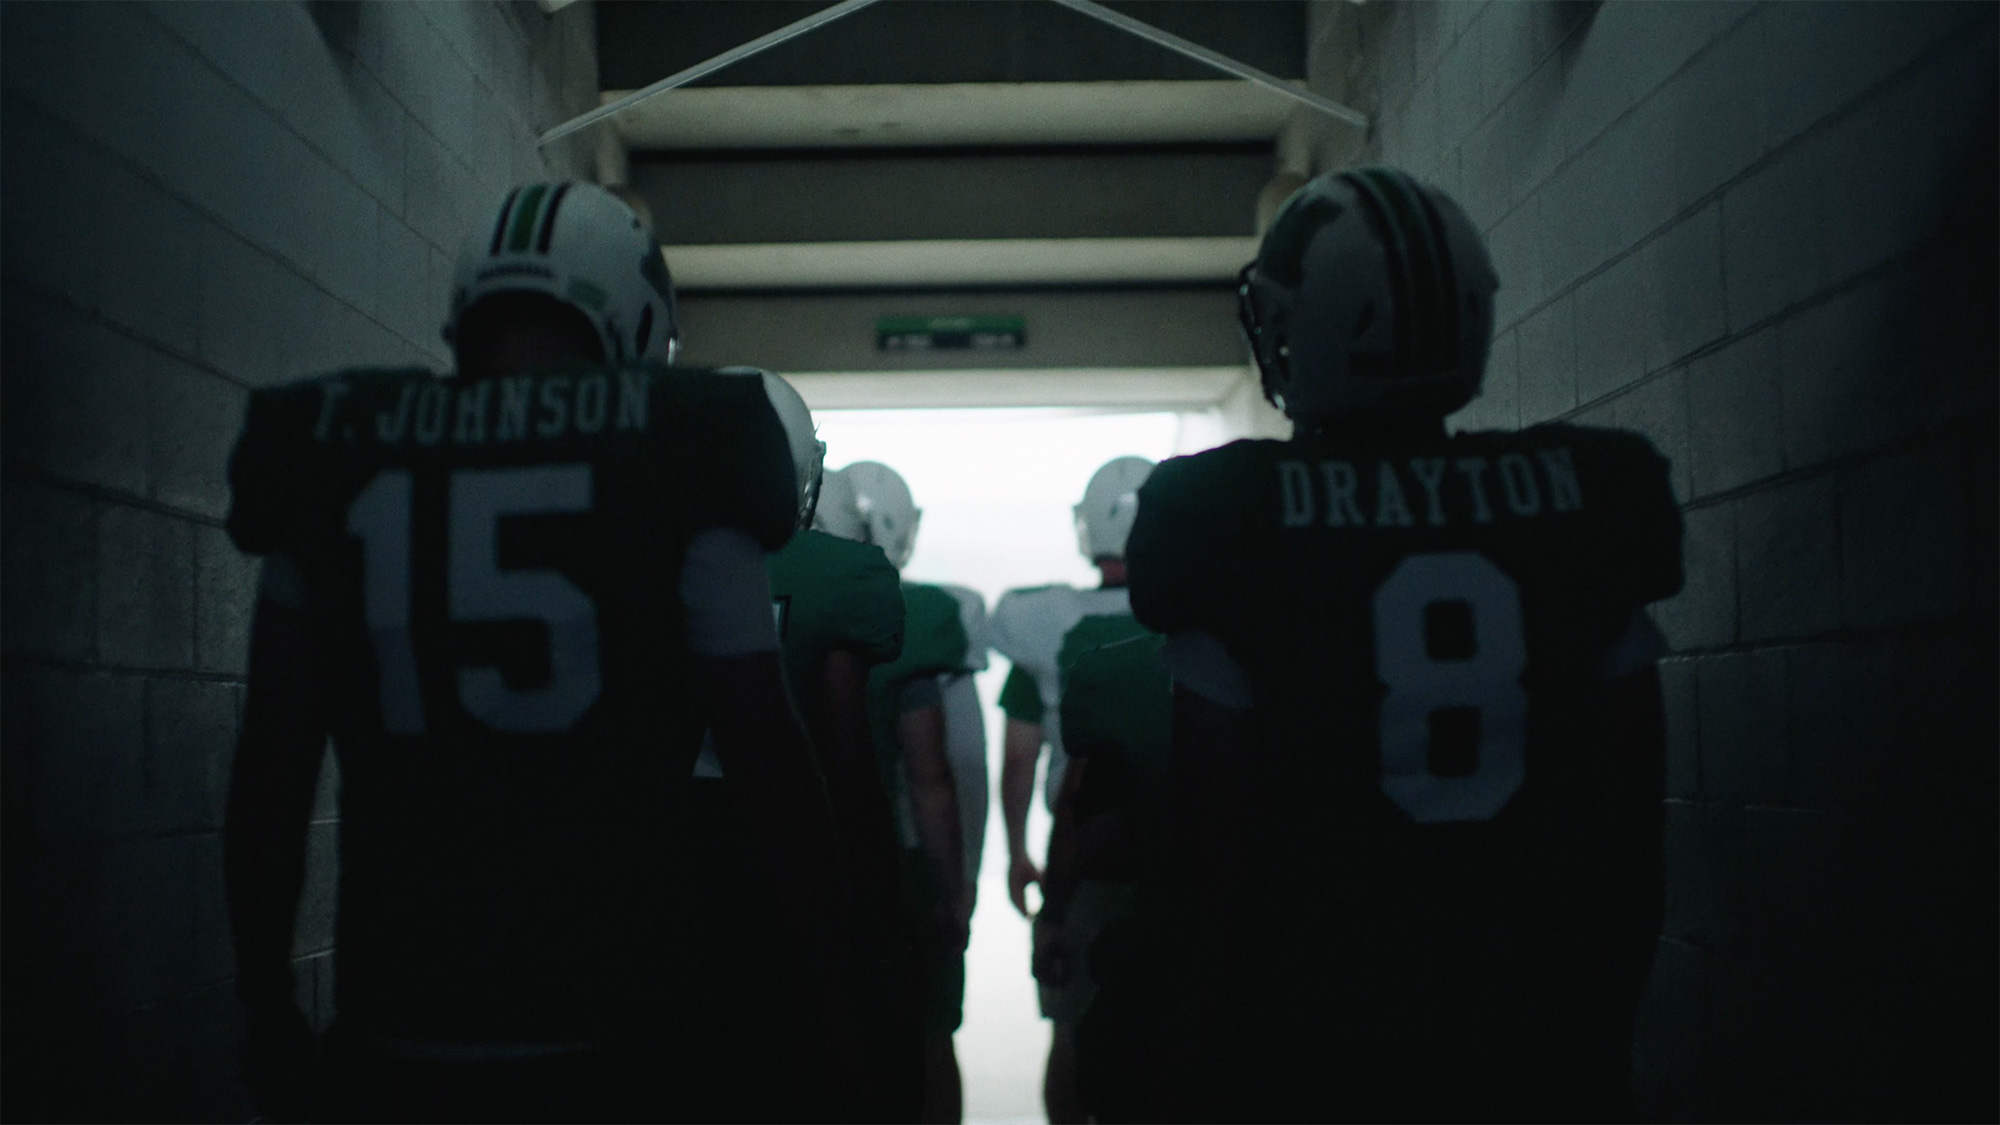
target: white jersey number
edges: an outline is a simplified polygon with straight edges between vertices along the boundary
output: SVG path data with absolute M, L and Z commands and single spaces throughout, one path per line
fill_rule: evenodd
M 1476 552 L 1418 554 L 1406 558 L 1377 590 L 1373 602 L 1377 676 L 1388 689 L 1380 708 L 1381 787 L 1418 824 L 1491 819 L 1512 797 L 1524 779 L 1527 696 L 1519 680 L 1527 665 L 1519 586 L 1495 564 Z M 1463 651 L 1433 651 L 1434 620 L 1454 617 L 1469 630 L 1470 645 Z
M 601 691 L 597 614 L 592 600 L 564 576 L 552 570 L 502 570 L 498 564 L 498 527 L 502 517 L 587 512 L 592 505 L 592 470 L 587 464 L 453 472 L 448 500 L 447 595 L 450 618 L 455 623 L 532 620 L 545 624 L 550 646 L 548 683 L 521 691 L 507 686 L 497 666 L 459 667 L 457 695 L 468 713 L 494 729 L 515 733 L 557 733 L 568 729 L 593 705 Z M 364 488 L 349 508 L 348 529 L 364 541 L 363 613 L 378 662 L 380 703 L 385 730 L 399 734 L 420 734 L 426 729 L 414 648 L 410 634 L 412 477 L 407 469 L 382 472 Z

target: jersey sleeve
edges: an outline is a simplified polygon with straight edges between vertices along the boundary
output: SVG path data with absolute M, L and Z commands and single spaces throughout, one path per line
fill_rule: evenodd
M 257 554 L 281 552 L 295 547 L 314 521 L 342 503 L 343 492 L 359 485 L 357 463 L 343 459 L 342 444 L 325 440 L 332 430 L 333 406 L 391 391 L 411 379 L 431 380 L 435 375 L 424 369 L 352 369 L 252 392 L 248 401 L 243 426 L 227 468 L 232 500 L 225 528 L 241 551 Z
M 304 399 L 289 386 L 255 391 L 250 395 L 241 432 L 231 456 L 228 471 L 232 502 L 226 524 L 229 535 L 241 550 L 261 555 L 282 549 L 294 531 L 294 514 L 301 510 L 295 499 L 288 504 L 283 483 L 298 478 L 295 457 L 307 432 L 300 422 Z
M 1627 435 L 1634 492 L 1629 513 L 1631 524 L 1629 531 L 1630 566 L 1637 599 L 1642 605 L 1678 594 L 1684 583 L 1683 520 L 1671 483 L 1670 463 L 1642 437 Z
M 1075 592 L 1069 587 L 1058 585 L 1011 590 L 1000 596 L 988 621 L 988 637 L 991 647 L 1015 664 L 1038 676 L 1053 676 L 1063 635 L 1074 617 L 1073 597 Z
M 785 545 L 795 530 L 799 510 L 794 472 L 784 431 L 764 392 L 761 378 L 711 372 L 652 370 L 648 372 L 655 385 L 672 387 L 672 393 L 656 396 L 652 408 L 662 438 L 659 447 L 670 471 L 706 486 L 695 490 L 696 507 L 692 513 L 696 526 L 733 526 L 748 532 L 769 552 Z
M 1118 683 L 1118 660 L 1126 655 L 1121 643 L 1155 638 L 1128 613 L 1085 616 L 1066 634 L 1058 657 L 1061 730 L 1064 751 L 1073 756 L 1090 756 L 1092 747 L 1102 742 L 1108 729 L 1103 712 L 1108 704 L 1114 711 L 1122 707 L 1118 696 L 1130 693 L 1131 685 Z M 1072 691 L 1080 687 L 1085 696 L 1071 707 Z M 1087 736 L 1083 744 L 1072 741 L 1072 732 L 1080 730 Z
M 1202 454 L 1166 460 L 1157 467 L 1139 491 L 1139 508 L 1126 551 L 1132 612 L 1149 629 L 1166 634 L 1208 623 L 1217 598 L 1230 587 L 1229 560 L 1249 549 L 1243 541 L 1249 529 L 1249 514 L 1235 485 L 1251 443 L 1241 442 Z
M 893 665 L 898 679 L 921 675 L 932 675 L 963 670 L 967 643 L 956 600 L 936 587 L 912 584 L 902 587 L 906 614 L 903 651 Z
M 899 575 L 878 546 L 853 544 L 864 549 L 851 552 L 858 561 L 827 600 L 841 611 L 835 647 L 846 649 L 875 664 L 896 660 L 905 646 L 905 605 Z
M 1643 435 L 1626 431 L 1550 425 L 1536 429 L 1565 438 L 1574 449 L 1586 510 L 1599 513 L 1593 529 L 1600 547 L 1593 551 L 1607 580 L 1613 584 L 1621 599 L 1637 607 L 1676 594 L 1683 586 L 1682 518 L 1671 481 L 1670 464 Z
M 1032 676 L 1017 664 L 1010 670 L 999 695 L 999 705 L 1008 718 L 1031 724 L 1042 724 L 1044 717 L 1044 708 L 1039 690 Z
M 1079 651 L 1066 665 L 1060 711 L 1065 751 L 1072 756 L 1083 758 L 1117 757 L 1121 767 L 1153 772 L 1164 759 L 1170 739 L 1172 681 L 1160 659 L 1161 637 L 1141 633 Z

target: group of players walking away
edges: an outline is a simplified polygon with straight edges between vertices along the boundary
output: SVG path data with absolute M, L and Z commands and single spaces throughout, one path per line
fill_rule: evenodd
M 988 644 L 1014 662 L 1001 786 L 1014 904 L 1043 882 L 1033 968 L 1056 1033 L 1045 1090 L 1052 1120 L 1611 1117 L 1624 1113 L 1632 1023 L 1660 921 L 1664 735 L 1647 604 L 1680 587 L 1680 524 L 1664 463 L 1640 437 L 1568 426 L 1448 435 L 1442 420 L 1479 392 L 1498 284 L 1476 231 L 1447 196 L 1377 167 L 1314 179 L 1282 208 L 1240 284 L 1242 319 L 1268 394 L 1297 424 L 1292 441 L 1247 441 L 1159 465 L 1121 458 L 1094 477 L 1076 514 L 1102 588 L 1016 590 L 986 620 L 975 594 L 901 581 L 920 515 L 894 472 L 868 462 L 829 474 L 804 401 L 768 372 L 674 368 L 679 326 L 663 257 L 640 215 L 604 189 L 579 183 L 517 188 L 461 254 L 447 326 L 456 371 L 355 370 L 255 393 L 232 465 L 231 536 L 263 560 L 245 718 L 228 807 L 225 861 L 253 1092 L 271 1117 L 355 1120 L 956 1120 L 965 948 L 985 805 L 984 744 L 967 741 L 966 694 Z M 335 1026 L 318 1041 L 295 1003 L 290 956 L 315 779 L 330 737 L 343 775 Z M 1044 743 L 1055 824 L 1045 873 L 1028 858 L 1025 820 Z

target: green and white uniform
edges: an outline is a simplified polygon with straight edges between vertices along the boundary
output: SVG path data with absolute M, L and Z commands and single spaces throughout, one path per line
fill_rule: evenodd
M 1007 591 L 996 604 L 990 620 L 992 647 L 1033 678 L 1045 719 L 1055 713 L 1061 696 L 1059 658 L 1066 635 L 1078 622 L 1091 615 L 1130 613 L 1129 596 L 1124 588 L 1076 589 L 1065 584 Z M 1052 812 L 1067 762 L 1060 724 L 1043 721 L 1043 734 L 1051 752 L 1044 785 L 1044 801 Z
M 791 1035 L 804 1024 L 794 1014 L 804 992 L 765 879 L 749 811 L 740 806 L 715 755 L 712 740 L 706 740 L 694 767 L 689 804 L 691 842 L 711 922 L 705 959 L 730 1001 L 718 1017 L 714 1033 L 731 1047 L 722 1057 L 749 1068 L 733 1079 L 746 1091 L 745 1111 L 760 1116 L 788 1117 L 806 1111 L 784 1100 L 782 1088 L 756 1085 L 770 1067 L 794 1065 L 814 1048 Z M 902 647 L 903 609 L 899 577 L 878 548 L 804 529 L 765 559 L 783 664 L 800 718 L 808 723 L 817 712 L 820 674 L 829 653 L 844 648 L 873 663 L 894 658 Z M 821 757 L 821 769 L 830 772 L 839 765 Z M 843 834 L 862 830 L 842 822 Z
M 1042 725 L 1046 716 L 1039 689 L 1032 674 L 1019 665 L 1014 665 L 1003 683 L 998 702 L 1001 709 L 1007 718 L 1034 725 Z
M 899 576 L 878 547 L 806 529 L 766 560 L 785 662 L 798 704 L 809 712 L 819 673 L 828 654 L 836 650 L 850 650 L 872 664 L 896 659 L 903 649 L 904 609 Z
M 766 564 L 786 672 L 801 718 L 814 714 L 819 675 L 827 656 L 836 649 L 853 652 L 872 665 L 894 659 L 902 650 L 903 614 L 900 579 L 879 548 L 806 529 L 797 533 L 785 547 L 767 557 Z M 709 743 L 696 763 L 695 777 L 721 777 L 721 770 Z
M 926 1031 L 948 1033 L 961 1023 L 964 983 L 963 950 L 939 948 L 930 925 L 941 891 L 920 848 L 896 723 L 904 711 L 942 702 L 936 678 L 963 670 L 969 649 L 958 600 L 937 586 L 905 582 L 902 587 L 906 615 L 904 646 L 898 658 L 874 668 L 869 679 L 869 711 L 883 780 L 897 818 L 898 837 L 904 849 L 905 905 L 921 965 L 922 1023 Z

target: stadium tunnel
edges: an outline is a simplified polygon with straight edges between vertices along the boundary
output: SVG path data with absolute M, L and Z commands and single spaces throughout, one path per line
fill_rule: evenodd
M 627 96 L 830 9 L 817 2 L 58 3 L 0 4 L 0 358 L 3 711 L 5 1118 L 247 1120 L 218 844 L 222 801 L 240 715 L 255 566 L 227 540 L 225 464 L 249 389 L 344 366 L 451 362 L 439 333 L 456 245 L 511 183 L 562 176 L 623 185 L 646 203 L 680 292 L 689 364 L 754 364 L 788 375 L 820 415 L 835 465 L 883 451 L 1042 482 L 975 502 L 906 468 L 927 510 L 964 505 L 964 537 L 930 516 L 932 579 L 966 565 L 982 512 L 1082 488 L 1060 473 L 1128 451 L 1160 456 L 1289 431 L 1262 397 L 1236 326 L 1234 280 L 1276 204 L 1308 175 L 1370 162 L 1395 163 L 1453 193 L 1487 237 L 1502 284 L 1485 390 L 1452 425 L 1509 429 L 1557 419 L 1639 430 L 1671 459 L 1686 526 L 1686 590 L 1660 606 L 1669 733 L 1668 904 L 1636 1048 L 1642 1112 L 1654 1118 L 1994 1118 L 1996 1029 L 1996 539 L 1996 8 L 1985 4 L 1538 0 L 1108 3 L 1151 35 L 1048 0 L 874 3 L 629 106 Z M 961 1041 L 970 1119 L 1034 1117 L 1039 1069 L 980 1077 L 981 1056 L 1039 1060 L 1021 924 L 987 883 L 973 956 L 1013 961 L 1015 1015 L 983 1026 L 976 977 Z M 330 1018 L 338 778 L 324 773 L 296 954 L 302 1002 L 319 1023 Z M 1053 578 L 1080 578 L 1060 507 L 1031 539 Z

